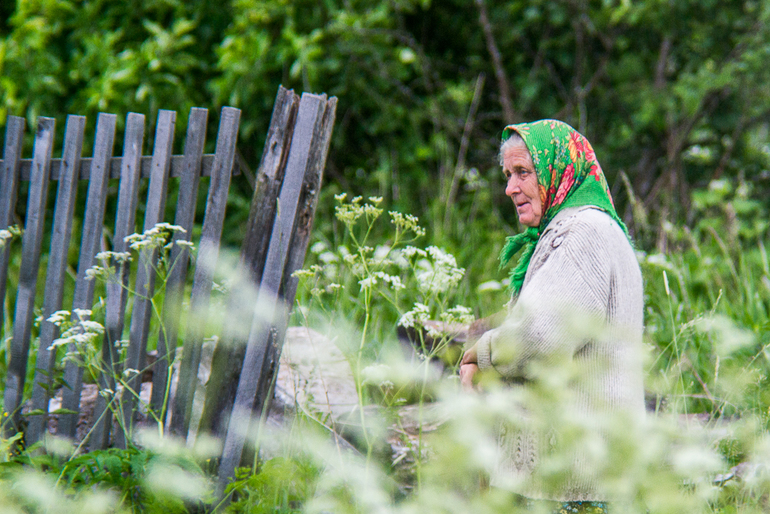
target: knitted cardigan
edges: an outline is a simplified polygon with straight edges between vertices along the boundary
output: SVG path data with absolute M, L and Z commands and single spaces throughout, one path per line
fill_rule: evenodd
M 575 380 L 568 383 L 572 412 L 589 418 L 620 414 L 633 423 L 641 420 L 644 414 L 642 357 L 641 353 L 643 322 L 643 290 L 641 273 L 633 250 L 621 228 L 604 212 L 593 206 L 564 209 L 547 226 L 538 243 L 528 268 L 522 289 L 502 326 L 487 332 L 477 342 L 478 363 L 480 370 L 498 374 L 503 380 L 528 386 L 532 365 L 570 362 L 588 376 L 588 380 Z M 524 432 L 506 434 L 505 427 L 501 427 L 500 437 L 501 463 L 492 477 L 492 484 L 502 484 L 512 477 L 517 484 L 528 484 L 516 492 L 531 498 L 564 501 L 608 501 L 579 451 L 572 459 L 572 473 L 562 488 L 555 492 L 527 479 L 536 468 L 542 451 L 547 451 L 549 435 Z M 574 324 L 575 314 L 584 320 L 597 321 L 603 328 L 589 336 L 577 335 Z

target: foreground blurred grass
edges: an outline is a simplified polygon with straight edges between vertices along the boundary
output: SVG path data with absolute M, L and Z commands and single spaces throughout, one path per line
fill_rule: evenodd
M 656 235 L 637 223 L 638 254 L 645 281 L 646 366 L 649 407 L 653 411 L 641 425 L 618 419 L 582 419 L 570 416 L 569 399 L 561 388 L 565 377 L 549 375 L 523 399 L 516 391 L 489 385 L 487 395 L 462 394 L 454 377 L 433 373 L 425 360 L 402 361 L 395 327 L 426 315 L 436 319 L 459 304 L 473 307 L 477 317 L 494 313 L 508 300 L 496 269 L 490 235 L 480 219 L 468 219 L 464 237 L 469 240 L 455 263 L 441 247 L 453 250 L 453 241 L 422 240 L 395 236 L 386 216 L 375 226 L 378 200 L 358 201 L 367 224 L 352 232 L 342 219 L 330 230 L 320 230 L 306 262 L 313 271 L 301 287 L 293 321 L 328 332 L 350 360 L 361 396 L 358 451 L 344 450 L 332 443 L 315 412 L 300 412 L 285 431 L 261 430 L 259 439 L 265 459 L 242 471 L 230 488 L 233 501 L 226 509 L 231 512 L 511 512 L 527 510 L 521 499 L 503 489 L 480 487 L 481 478 L 495 463 L 497 422 L 522 423 L 510 408 L 513 402 L 554 405 L 535 423 L 564 427 L 560 449 L 544 464 L 540 479 L 556 487 L 569 467 L 563 458 L 577 447 L 588 453 L 595 464 L 593 471 L 616 500 L 616 512 L 767 512 L 770 493 L 770 394 L 767 383 L 770 376 L 770 273 L 765 245 L 767 208 L 751 199 L 746 187 L 717 182 L 694 196 L 699 219 L 690 228 L 667 226 L 667 253 L 650 250 Z M 216 445 L 189 449 L 172 440 L 146 436 L 136 448 L 73 455 L 70 443 L 53 439 L 19 454 L 13 440 L 4 440 L 0 504 L 3 512 L 167 512 L 212 511 L 217 507 L 206 471 L 217 453 Z M 421 431 L 417 441 L 403 437 L 407 455 L 390 455 L 387 429 L 404 401 L 413 402 L 445 421 L 438 430 Z M 436 355 L 445 350 L 442 344 L 428 347 L 418 339 L 423 353 Z M 365 369 L 381 363 L 375 384 Z M 470 269 L 459 281 L 452 281 L 460 265 Z M 367 405 L 380 400 L 376 417 Z M 546 511 L 553 506 L 542 504 L 528 509 Z

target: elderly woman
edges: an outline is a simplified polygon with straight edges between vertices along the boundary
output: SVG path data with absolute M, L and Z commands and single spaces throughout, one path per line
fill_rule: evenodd
M 505 194 L 511 198 L 525 232 L 508 238 L 500 257 L 503 266 L 519 251 L 523 251 L 509 278 L 513 296 L 504 324 L 483 334 L 463 356 L 460 373 L 463 384 L 471 388 L 479 371 L 493 375 L 516 386 L 527 387 L 544 366 L 556 364 L 583 371 L 584 378 L 566 382 L 574 413 L 589 419 L 618 415 L 634 421 L 644 415 L 642 372 L 640 354 L 643 317 L 643 295 L 641 274 L 625 227 L 615 211 L 607 183 L 590 143 L 570 126 L 554 119 L 508 126 L 504 131 L 500 157 L 507 183 Z M 501 465 L 496 475 L 512 473 L 524 489 L 515 491 L 527 498 L 559 501 L 557 512 L 606 512 L 607 497 L 578 451 L 565 481 L 556 489 L 538 486 L 537 480 L 532 480 L 543 452 L 543 438 L 532 433 L 506 434 L 504 427 L 500 433 Z M 575 329 L 575 316 L 602 326 L 590 335 Z

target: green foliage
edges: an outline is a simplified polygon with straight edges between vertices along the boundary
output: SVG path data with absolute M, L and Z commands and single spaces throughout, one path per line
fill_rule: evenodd
M 276 457 L 265 462 L 261 465 L 258 473 L 252 473 L 251 469 L 243 468 L 236 469 L 236 479 L 226 488 L 226 493 L 232 493 L 235 499 L 224 512 L 233 513 L 258 514 L 277 513 L 296 513 L 303 512 L 303 506 L 313 495 L 320 470 L 308 459 L 300 454 L 292 458 Z

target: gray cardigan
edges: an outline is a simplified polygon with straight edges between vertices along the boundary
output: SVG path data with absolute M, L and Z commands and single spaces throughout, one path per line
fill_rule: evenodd
M 581 371 L 579 379 L 567 381 L 571 412 L 585 419 L 602 419 L 619 413 L 632 422 L 638 422 L 644 414 L 642 357 L 643 305 L 643 289 L 641 273 L 633 250 L 622 230 L 606 213 L 592 206 L 562 210 L 549 224 L 540 239 L 533 255 L 518 299 L 513 303 L 503 325 L 484 334 L 477 343 L 478 363 L 480 370 L 499 375 L 502 379 L 527 386 L 534 370 L 548 365 L 567 366 Z M 572 454 L 572 472 L 562 488 L 554 491 L 527 479 L 536 467 L 541 454 L 558 435 L 558 427 L 551 427 L 549 434 L 502 429 L 500 436 L 501 462 L 493 478 L 493 484 L 513 483 L 524 484 L 518 492 L 532 498 L 544 498 L 562 501 L 602 501 L 608 499 L 590 470 L 586 457 L 579 450 Z

